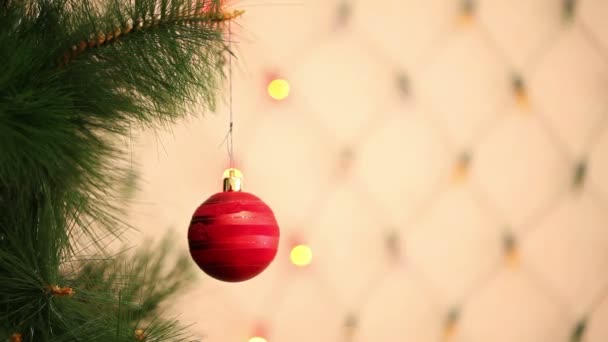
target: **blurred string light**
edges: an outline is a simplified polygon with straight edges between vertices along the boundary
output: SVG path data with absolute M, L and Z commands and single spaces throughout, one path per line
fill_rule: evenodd
M 355 152 L 354 148 L 350 147 L 345 147 L 339 152 L 338 161 L 338 179 L 347 174 L 351 171 L 355 157 Z
M 275 100 L 280 101 L 284 100 L 289 96 L 290 92 L 290 85 L 288 81 L 284 79 L 274 79 L 269 82 L 267 89 L 269 96 Z
M 386 233 L 385 238 L 385 246 L 389 257 L 391 261 L 398 261 L 401 255 L 401 247 L 399 242 L 400 238 L 398 230 L 394 228 L 390 228 Z
M 576 10 L 576 1 L 574 0 L 563 0 L 562 7 L 562 14 L 564 21 L 569 22 L 570 22 L 573 17 L 574 17 Z
M 264 337 L 254 336 L 255 337 L 251 337 L 248 341 L 249 342 L 268 342 Z
M 461 25 L 466 26 L 472 24 L 474 20 L 474 17 L 476 6 L 475 2 L 472 0 L 464 0 L 461 2 L 460 9 L 460 13 L 459 22 Z
M 335 22 L 336 28 L 341 28 L 347 26 L 348 23 L 352 15 L 352 6 L 351 1 L 348 1 L 344 0 L 338 5 L 337 9 L 336 18 Z
M 585 183 L 587 172 L 587 164 L 586 160 L 582 160 L 578 162 L 577 162 L 574 168 L 573 176 L 572 181 L 572 188 L 574 191 L 579 190 L 583 188 Z
M 463 151 L 458 157 L 453 167 L 452 174 L 452 182 L 456 184 L 464 182 L 468 178 L 472 157 L 471 153 L 467 151 Z
M 576 324 L 572 332 L 570 340 L 572 342 L 582 342 L 585 334 L 587 324 L 587 320 L 588 319 L 584 318 L 583 319 L 576 323 Z
M 403 71 L 399 71 L 396 76 L 396 87 L 398 92 L 402 99 L 403 98 L 407 98 L 407 97 L 410 93 L 410 80 L 407 74 Z
M 265 338 L 268 336 L 267 331 L 267 325 L 263 322 L 257 322 L 250 336 L 251 336 L 248 340 L 248 342 L 267 342 L 269 341 Z
M 516 101 L 517 105 L 522 108 L 529 108 L 529 98 L 528 93 L 523 79 L 520 74 L 516 74 L 512 76 L 512 91 Z
M 514 267 L 518 266 L 520 258 L 519 254 L 517 241 L 516 238 L 511 231 L 507 229 L 503 236 L 503 249 L 506 263 L 510 267 Z
M 311 263 L 312 259 L 312 250 L 308 245 L 300 244 L 293 247 L 290 253 L 290 260 L 294 265 L 302 267 L 307 266 Z
M 444 321 L 443 334 L 442 342 L 447 342 L 452 341 L 457 331 L 458 324 L 460 317 L 460 308 L 452 308 L 448 313 Z
M 344 323 L 344 329 L 345 327 L 344 336 L 346 342 L 351 341 L 355 338 L 356 332 L 358 325 L 358 320 L 359 322 L 357 315 L 353 313 L 351 313 L 346 316 Z

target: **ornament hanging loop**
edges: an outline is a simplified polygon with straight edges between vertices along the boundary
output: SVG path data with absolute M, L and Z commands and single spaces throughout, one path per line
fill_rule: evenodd
M 225 170 L 223 174 L 223 192 L 241 191 L 243 182 L 243 175 L 241 171 L 235 168 L 230 168 Z

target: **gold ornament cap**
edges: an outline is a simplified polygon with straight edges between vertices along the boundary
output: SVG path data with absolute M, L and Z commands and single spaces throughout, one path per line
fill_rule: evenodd
M 235 168 L 229 168 L 224 171 L 223 176 L 223 192 L 239 191 L 243 190 L 242 189 L 243 179 L 243 175 L 241 171 Z

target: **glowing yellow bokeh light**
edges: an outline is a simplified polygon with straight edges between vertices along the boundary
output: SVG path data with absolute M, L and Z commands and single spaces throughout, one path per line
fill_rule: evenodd
M 297 245 L 291 250 L 290 257 L 292 263 L 297 266 L 306 266 L 310 264 L 312 260 L 312 251 L 310 247 L 306 245 Z
M 290 88 L 288 81 L 281 79 L 273 79 L 268 85 L 268 93 L 273 99 L 278 100 L 283 100 L 289 96 Z
M 253 337 L 248 340 L 248 342 L 267 342 L 267 340 L 266 339 L 262 337 L 256 337 L 258 336 L 254 337 Z

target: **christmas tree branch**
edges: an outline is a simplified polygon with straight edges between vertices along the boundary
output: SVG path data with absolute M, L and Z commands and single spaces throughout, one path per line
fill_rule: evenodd
M 213 109 L 222 79 L 226 44 L 220 23 L 236 18 L 240 12 L 224 12 L 219 0 L 6 0 L 0 2 L 0 59 L 4 66 L 0 78 L 0 241 L 0 341 L 16 336 L 25 341 L 132 341 L 145 336 L 145 341 L 165 341 L 185 338 L 176 322 L 159 320 L 155 315 L 161 302 L 180 289 L 188 263 L 182 261 L 175 264 L 175 272 L 159 272 L 163 253 L 139 254 L 132 258 L 112 257 L 106 249 L 109 240 L 120 235 L 127 227 L 123 222 L 125 203 L 120 191 L 132 167 L 126 159 L 121 140 L 128 137 L 131 127 L 137 125 L 158 128 L 194 112 L 193 108 Z M 91 40 L 90 32 L 103 32 L 103 38 L 98 34 Z M 65 61 L 62 57 L 67 50 L 70 55 Z M 179 13 L 195 13 L 180 18 Z M 63 67 L 57 67 L 59 56 Z
M 58 63 L 61 68 L 84 52 L 88 49 L 99 47 L 115 42 L 121 38 L 134 32 L 144 32 L 159 26 L 181 24 L 195 26 L 201 26 L 216 25 L 233 20 L 242 15 L 246 11 L 242 10 L 232 10 L 234 11 L 210 12 L 201 12 L 193 14 L 183 14 L 173 18 L 164 18 L 157 14 L 150 18 L 139 18 L 134 20 L 130 20 L 121 26 L 117 26 L 114 30 L 106 33 L 100 33 L 93 35 L 88 40 L 82 40 L 71 47 L 70 51 L 65 52 Z

